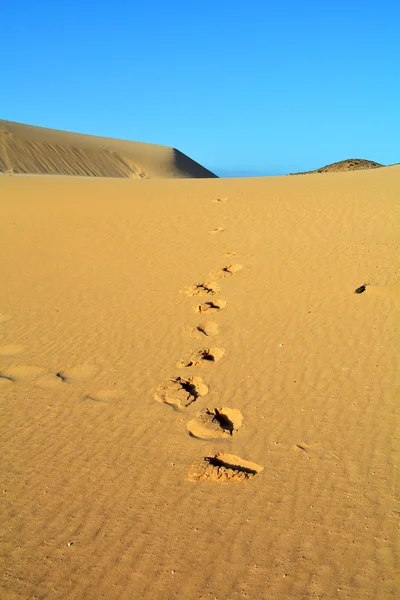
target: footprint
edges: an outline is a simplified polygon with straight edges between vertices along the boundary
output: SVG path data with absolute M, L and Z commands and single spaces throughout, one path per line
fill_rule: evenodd
M 226 257 L 232 257 L 236 255 L 236 252 L 234 251 L 227 251 L 225 254 Z
M 229 274 L 233 274 L 243 269 L 243 267 L 242 265 L 238 263 L 234 263 L 234 264 L 229 265 L 222 269 L 223 272 Z
M 209 301 L 205 303 L 201 304 L 196 308 L 196 312 L 200 313 L 211 312 L 216 312 L 220 310 L 224 309 L 227 303 L 225 300 L 215 300 L 213 301 Z
M 219 361 L 223 356 L 225 352 L 225 348 L 206 348 L 201 350 L 196 353 L 187 361 L 180 360 L 177 364 L 177 368 L 185 368 L 197 366 L 214 363 Z
M 96 392 L 87 394 L 85 397 L 87 400 L 91 400 L 97 402 L 111 403 L 119 399 L 123 395 L 123 391 L 118 389 L 103 389 Z
M 190 296 L 204 296 L 213 295 L 217 293 L 220 289 L 219 285 L 213 281 L 202 283 L 193 285 L 179 292 L 186 294 Z
M 9 356 L 18 354 L 24 350 L 24 346 L 15 344 L 8 344 L 10 345 L 0 346 L 0 356 Z
M 64 383 L 62 379 L 54 373 L 47 373 L 44 375 L 39 377 L 35 382 L 35 386 L 45 389 L 55 389 L 63 387 Z
M 218 326 L 215 322 L 209 321 L 206 322 L 198 325 L 195 331 L 205 335 L 208 337 L 214 337 L 218 335 L 219 333 L 219 328 Z
M 81 381 L 85 381 L 94 377 L 99 373 L 99 368 L 89 365 L 80 365 L 70 369 L 62 370 L 55 375 L 65 383 L 72 383 Z
M 225 197 L 221 197 L 223 198 L 217 198 L 212 200 L 213 203 L 224 203 L 229 199 Z
M 306 453 L 310 458 L 318 458 L 323 460 L 327 460 L 334 461 L 340 460 L 338 456 L 331 451 L 325 449 L 317 444 L 309 445 L 304 443 L 300 443 L 295 446 L 300 449 Z
M 165 403 L 172 406 L 176 410 L 181 410 L 196 401 L 198 397 L 205 396 L 208 392 L 208 388 L 204 383 L 201 377 L 196 376 L 185 379 L 180 377 L 171 379 L 171 383 L 166 386 L 159 386 L 155 394 L 154 399 L 161 403 Z
M 211 409 L 204 409 L 198 413 L 196 417 L 187 424 L 187 428 L 191 436 L 196 438 L 203 439 L 228 438 L 238 431 L 242 424 L 243 416 L 241 412 L 237 409 L 233 409 L 226 407 Z
M 45 373 L 46 373 L 46 369 L 41 367 L 33 366 L 26 366 L 22 365 L 22 366 L 11 367 L 1 370 L 0 374 L 0 378 L 2 378 L 13 382 L 26 381 L 33 381 Z
M 227 266 L 220 270 L 210 272 L 210 277 L 217 278 L 223 278 L 228 277 L 232 275 L 237 272 L 241 271 L 243 268 L 242 264 L 236 263 Z
M 207 480 L 217 482 L 239 482 L 253 478 L 263 470 L 263 467 L 252 462 L 244 460 L 237 456 L 230 454 L 223 454 L 219 453 L 212 457 L 205 457 L 202 462 L 192 465 L 187 478 L 191 481 Z
M 208 232 L 211 234 L 214 234 L 221 233 L 225 230 L 224 229 L 223 227 L 218 227 Z

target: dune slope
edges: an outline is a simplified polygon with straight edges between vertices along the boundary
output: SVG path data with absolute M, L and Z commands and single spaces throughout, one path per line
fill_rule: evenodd
M 14 600 L 35 597 L 50 599 L 230 599 L 392 599 L 398 596 L 396 581 L 399 559 L 396 541 L 400 510 L 400 482 L 394 477 L 398 466 L 398 229 L 397 183 L 399 167 L 313 177 L 290 177 L 241 180 L 140 180 L 54 177 L 0 177 L 0 271 L 3 288 L 0 310 L 1 465 L 2 578 L 0 597 Z
M 176 149 L 158 145 L 112 139 L 66 132 L 0 120 L 0 173 L 69 175 L 82 176 L 128 178 L 138 179 L 147 178 L 213 178 L 215 175 Z

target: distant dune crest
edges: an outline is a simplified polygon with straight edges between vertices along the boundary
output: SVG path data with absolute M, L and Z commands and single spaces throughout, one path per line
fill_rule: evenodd
M 373 161 L 362 159 L 357 159 L 352 158 L 330 164 L 315 170 L 297 173 L 296 174 L 324 173 L 341 172 L 358 170 L 369 169 L 373 169 L 385 166 Z
M 0 172 L 11 174 L 42 174 L 140 179 L 161 178 L 212 178 L 217 176 L 176 149 L 164 146 L 71 133 L 0 120 Z

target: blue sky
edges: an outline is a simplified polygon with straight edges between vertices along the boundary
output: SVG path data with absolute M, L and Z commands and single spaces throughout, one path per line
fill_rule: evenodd
M 399 161 L 400 51 L 398 40 L 400 5 L 397 1 L 338 0 L 334 3 L 297 1 L 180 0 L 47 2 L 6 2 L 0 12 L 0 37 L 2 50 L 0 118 L 53 128 L 174 146 L 218 174 L 278 174 L 314 168 L 349 157 L 365 158 L 388 164 Z

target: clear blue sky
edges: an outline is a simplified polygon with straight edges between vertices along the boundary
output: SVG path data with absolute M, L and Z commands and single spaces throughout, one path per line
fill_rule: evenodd
M 399 161 L 400 56 L 398 43 L 400 3 L 394 0 L 303 1 L 233 0 L 137 0 L 43 2 L 22 0 L 4 3 L 0 12 L 0 35 L 2 54 L 0 81 L 0 118 L 46 127 L 174 146 L 217 173 L 276 174 L 309 169 L 350 157 L 366 158 L 387 164 Z

